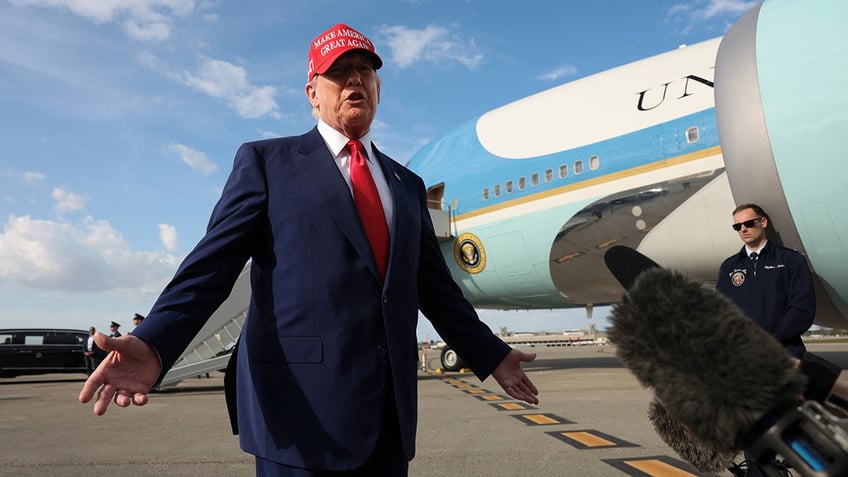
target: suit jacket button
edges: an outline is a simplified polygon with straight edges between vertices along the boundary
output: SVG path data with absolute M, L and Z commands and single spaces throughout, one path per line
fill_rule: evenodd
M 382 298 L 382 300 L 384 304 L 388 303 L 389 300 L 387 295 L 384 295 Z

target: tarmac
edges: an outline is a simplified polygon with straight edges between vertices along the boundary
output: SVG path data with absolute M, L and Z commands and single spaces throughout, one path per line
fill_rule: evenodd
M 690 467 L 656 435 L 645 414 L 653 392 L 642 387 L 616 357 L 613 345 L 522 349 L 538 353 L 537 360 L 524 367 L 540 391 L 540 405 L 530 406 L 510 399 L 491 378 L 482 383 L 471 373 L 434 373 L 438 363 L 438 351 L 428 352 L 428 371 L 419 375 L 419 422 L 416 458 L 410 463 L 410 476 L 707 476 Z M 151 394 L 148 405 L 123 409 L 111 406 L 105 416 L 94 417 L 91 404 L 81 405 L 77 399 L 85 377 L 81 375 L 49 375 L 0 379 L 0 474 L 20 477 L 117 475 L 134 476 L 255 476 L 253 457 L 242 452 L 231 432 L 224 402 L 222 373 L 212 373 L 210 377 L 187 380 L 171 390 Z M 848 343 L 813 343 L 808 349 L 843 367 L 848 367 Z

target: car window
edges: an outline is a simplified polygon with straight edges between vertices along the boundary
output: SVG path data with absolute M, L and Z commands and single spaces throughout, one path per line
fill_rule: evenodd
M 10 334 L 0 334 L 0 345 L 7 344 L 12 344 L 12 335 Z
M 81 344 L 81 340 L 77 336 L 69 334 L 50 334 L 44 337 L 43 344 Z
M 44 336 L 42 335 L 26 335 L 24 340 L 24 344 L 29 345 L 40 345 L 44 343 Z

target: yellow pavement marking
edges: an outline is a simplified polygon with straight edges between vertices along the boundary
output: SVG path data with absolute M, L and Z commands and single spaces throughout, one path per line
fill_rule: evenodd
M 594 429 L 574 429 L 576 430 L 564 431 L 547 432 L 547 434 L 579 449 L 587 449 L 608 448 L 617 447 L 621 448 L 628 447 L 638 447 L 637 445 Z
M 517 403 L 498 403 L 497 406 L 507 410 L 523 410 L 527 409 L 527 406 Z
M 564 436 L 574 440 L 588 447 L 613 446 L 617 444 L 613 442 L 596 435 L 583 431 L 579 431 L 577 432 L 562 432 L 561 434 Z
M 500 401 L 504 400 L 504 398 L 500 396 L 492 394 L 488 394 L 490 395 L 486 395 L 478 396 L 482 399 L 486 401 Z
M 529 414 L 521 416 L 521 417 L 530 421 L 538 425 L 542 425 L 559 424 L 562 422 L 552 418 L 543 414 Z
M 482 394 L 491 393 L 490 391 L 483 389 L 477 388 L 475 389 L 471 389 L 465 390 L 466 393 L 471 394 Z
M 625 463 L 630 466 L 653 477 L 695 477 L 695 475 L 682 469 L 677 468 L 667 463 L 657 460 L 626 460 Z

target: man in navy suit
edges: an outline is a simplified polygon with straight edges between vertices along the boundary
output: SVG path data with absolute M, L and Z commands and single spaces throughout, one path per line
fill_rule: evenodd
M 252 294 L 247 317 L 226 375 L 237 399 L 229 404 L 242 449 L 256 456 L 257 475 L 296 476 L 405 476 L 414 453 L 417 409 L 417 322 L 419 309 L 482 381 L 491 374 L 511 397 L 537 405 L 537 390 L 520 366 L 536 357 L 510 348 L 483 324 L 452 278 L 444 260 L 429 217 L 425 187 L 420 178 L 385 155 L 371 143 L 370 129 L 380 97 L 380 80 L 376 72 L 383 64 L 369 39 L 351 27 L 339 23 L 316 38 L 310 45 L 306 94 L 319 124 L 305 135 L 246 143 L 237 151 L 233 169 L 211 217 L 206 234 L 186 258 L 145 319 L 129 336 L 114 340 L 98 334 L 97 343 L 113 353 L 84 385 L 79 401 L 88 402 L 97 394 L 93 413 L 102 415 L 112 399 L 120 407 L 146 404 L 148 392 L 172 366 L 207 319 L 226 298 L 246 261 L 251 260 Z M 367 167 L 374 207 L 359 206 L 357 181 L 362 167 Z M 382 224 L 384 244 L 375 244 L 369 224 L 376 221 Z M 358 139 L 364 151 L 347 143 Z
M 768 240 L 769 217 L 759 205 L 748 203 L 737 206 L 733 213 L 733 229 L 737 231 L 744 244 L 740 251 L 725 260 L 721 265 L 715 288 L 736 304 L 745 314 L 782 343 L 793 357 L 801 359 L 807 351 L 801 336 L 814 324 L 815 310 L 815 294 L 812 276 L 805 258 L 798 252 Z

